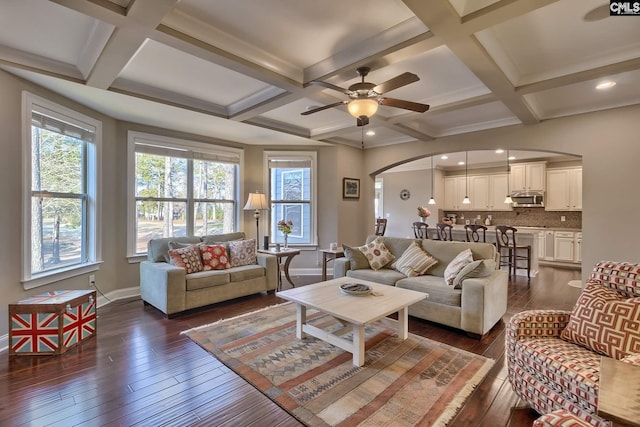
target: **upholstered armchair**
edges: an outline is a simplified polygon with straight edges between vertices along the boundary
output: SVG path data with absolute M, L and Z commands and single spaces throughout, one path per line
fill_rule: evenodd
M 597 415 L 597 410 L 600 361 L 603 355 L 640 366 L 640 333 L 637 326 L 640 321 L 640 264 L 620 263 L 603 261 L 596 265 L 577 302 L 573 311 L 547 310 L 529 310 L 514 315 L 507 326 L 506 351 L 509 380 L 515 393 L 540 414 L 546 414 L 554 411 L 565 410 L 594 426 L 605 427 L 611 424 Z

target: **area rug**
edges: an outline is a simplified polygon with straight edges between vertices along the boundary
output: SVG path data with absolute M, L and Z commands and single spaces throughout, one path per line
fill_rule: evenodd
M 385 318 L 366 327 L 366 358 L 364 367 L 353 366 L 351 354 L 332 345 L 311 337 L 300 340 L 296 338 L 295 303 L 286 303 L 182 332 L 307 426 L 446 426 L 453 418 L 469 396 L 494 364 L 493 360 L 412 334 L 405 340 L 400 340 L 396 335 L 395 320 Z M 317 327 L 332 331 L 340 329 L 344 326 L 332 317 L 313 310 L 307 310 L 307 320 Z

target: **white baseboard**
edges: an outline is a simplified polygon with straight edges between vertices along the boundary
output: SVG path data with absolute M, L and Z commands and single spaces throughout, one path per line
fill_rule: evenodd
M 98 291 L 97 304 L 98 308 L 102 307 L 112 302 L 137 297 L 140 295 L 140 290 L 139 286 L 115 290 L 104 295 Z M 9 337 L 8 332 L 7 334 L 0 336 L 0 352 L 8 351 L 9 341 Z

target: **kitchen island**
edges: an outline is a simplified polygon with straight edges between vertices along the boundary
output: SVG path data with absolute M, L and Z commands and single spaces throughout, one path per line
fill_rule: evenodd
M 544 228 L 526 227 L 516 227 L 518 231 L 516 236 L 518 245 L 531 245 L 531 264 L 530 277 L 536 277 L 539 268 L 538 255 L 538 234 L 539 230 L 544 230 Z M 466 241 L 466 231 L 464 225 L 456 224 L 451 231 L 453 240 L 458 241 Z M 486 242 L 495 244 L 496 240 L 495 225 L 487 226 L 486 237 Z M 526 266 L 521 262 L 516 271 L 516 275 L 526 277 L 527 273 Z M 430 225 L 428 229 L 429 238 L 434 239 L 438 239 L 436 229 Z M 506 265 L 501 268 L 507 270 Z M 519 268 L 523 266 L 525 268 Z

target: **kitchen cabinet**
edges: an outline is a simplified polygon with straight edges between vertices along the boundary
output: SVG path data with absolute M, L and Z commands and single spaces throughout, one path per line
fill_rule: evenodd
M 545 258 L 545 253 L 546 247 L 545 243 L 546 231 L 539 231 L 538 234 L 538 258 L 544 260 Z
M 471 210 L 471 204 L 466 205 L 461 202 L 467 194 L 467 180 L 465 176 L 456 176 L 454 177 L 445 177 L 444 182 L 444 210 Z
M 547 190 L 545 198 L 545 210 L 550 211 L 578 211 L 582 209 L 582 168 L 573 168 L 569 169 L 556 169 L 547 171 Z
M 555 231 L 554 234 L 554 261 L 574 262 L 575 254 L 574 256 L 575 237 L 573 232 L 561 231 Z
M 582 242 L 582 232 L 577 232 L 575 233 L 574 254 L 574 260 L 577 264 L 582 262 L 581 248 Z
M 554 234 L 555 234 L 553 230 L 547 230 L 543 233 L 545 233 L 545 239 L 544 254 L 542 259 L 546 260 L 551 261 L 555 260 L 554 248 L 555 244 L 554 240 L 555 238 Z
M 469 177 L 469 182 L 471 205 L 471 210 L 479 210 L 502 211 L 512 210 L 511 204 L 504 204 L 504 199 L 507 194 L 508 189 L 507 185 L 508 181 L 506 172 L 502 174 L 476 175 Z
M 535 162 L 533 163 L 512 164 L 510 167 L 510 181 L 511 191 L 545 191 L 546 169 L 546 163 L 542 162 Z

